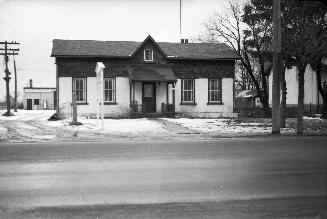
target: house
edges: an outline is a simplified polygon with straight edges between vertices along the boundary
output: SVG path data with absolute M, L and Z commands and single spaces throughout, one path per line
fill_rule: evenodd
M 262 107 L 262 105 L 260 99 L 257 94 L 257 91 L 254 89 L 250 89 L 252 90 L 242 90 L 238 91 L 235 97 L 235 107 L 238 108 L 247 108 Z
M 172 112 L 179 114 L 192 114 L 193 116 L 206 117 L 235 116 L 233 112 L 233 90 L 235 66 L 235 61 L 239 57 L 225 44 L 215 44 L 189 43 L 185 40 L 180 43 L 156 42 L 150 35 L 143 42 L 125 41 L 62 40 L 54 39 L 51 57 L 55 57 L 59 113 L 61 117 L 70 112 L 73 92 L 77 95 L 78 114 L 90 116 L 95 115 L 97 111 L 96 96 L 96 77 L 95 68 L 97 62 L 101 62 L 105 65 L 104 74 L 104 111 L 106 117 L 115 117 L 131 112 L 137 112 L 145 114 Z
M 23 88 L 24 92 L 24 109 L 27 110 L 54 110 L 56 107 L 56 100 L 57 102 L 56 93 L 56 88 L 48 87 L 33 87 L 32 84 L 32 80 L 30 80 L 29 87 L 25 87 Z
M 323 100 L 318 90 L 318 86 L 316 73 L 308 63 L 305 70 L 304 79 L 304 109 L 305 113 L 321 113 Z M 285 77 L 287 92 L 287 98 L 286 102 L 288 108 L 297 107 L 298 101 L 298 71 L 296 67 L 292 67 L 291 69 L 286 69 L 285 73 Z M 321 80 L 324 90 L 327 90 L 327 59 L 325 58 L 322 62 L 321 76 Z M 272 105 L 272 71 L 270 71 L 269 90 L 269 104 Z

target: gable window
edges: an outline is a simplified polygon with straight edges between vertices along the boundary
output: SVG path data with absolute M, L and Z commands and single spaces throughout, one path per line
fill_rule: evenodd
M 115 78 L 104 78 L 104 102 L 113 103 L 117 102 L 116 101 L 116 82 Z
M 208 97 L 209 103 L 221 103 L 222 101 L 222 88 L 221 79 L 209 79 L 208 88 Z
M 77 102 L 86 102 L 86 78 L 73 78 L 73 88 L 72 93 L 77 95 Z
M 193 79 L 182 79 L 181 84 L 181 102 L 184 103 L 195 103 L 195 80 Z
M 34 99 L 34 105 L 39 105 L 39 99 Z
M 149 49 L 145 49 L 144 52 L 144 61 L 153 61 L 153 50 Z

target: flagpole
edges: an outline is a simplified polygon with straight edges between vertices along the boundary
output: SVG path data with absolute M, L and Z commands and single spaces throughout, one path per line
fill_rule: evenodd
M 179 43 L 182 38 L 181 32 L 182 32 L 181 28 L 181 24 L 182 14 L 181 16 L 182 10 L 182 0 L 180 0 L 180 27 L 179 34 L 180 36 Z

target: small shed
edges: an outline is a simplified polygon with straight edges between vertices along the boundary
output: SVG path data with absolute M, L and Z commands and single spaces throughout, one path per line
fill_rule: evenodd
M 235 104 L 236 108 L 248 108 L 261 107 L 262 105 L 260 100 L 255 89 L 250 89 L 252 90 L 242 90 L 238 91 L 235 97 Z
M 56 88 L 50 87 L 33 87 L 32 84 L 32 80 L 30 80 L 30 84 L 29 87 L 24 87 L 24 109 L 27 110 L 54 110 L 56 107 Z

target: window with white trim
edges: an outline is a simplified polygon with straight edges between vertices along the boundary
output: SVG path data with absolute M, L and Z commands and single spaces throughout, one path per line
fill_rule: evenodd
M 221 103 L 222 101 L 222 88 L 221 79 L 209 79 L 208 89 L 208 93 L 209 97 L 208 96 L 209 102 L 210 103 Z
M 184 103 L 195 103 L 195 80 L 193 79 L 182 79 L 181 82 L 181 102 Z
M 153 61 L 153 50 L 149 49 L 145 49 L 144 52 L 144 61 Z
M 115 103 L 116 101 L 116 82 L 115 78 L 104 78 L 104 102 Z
M 86 78 L 73 78 L 73 88 L 72 93 L 77 95 L 77 102 L 86 102 Z

